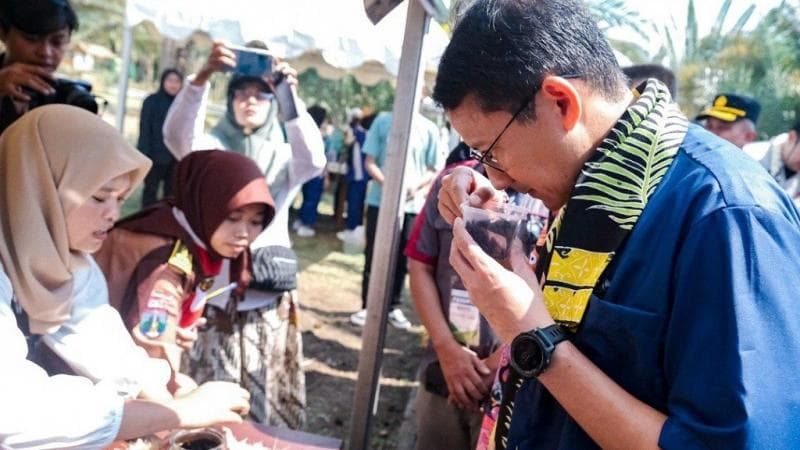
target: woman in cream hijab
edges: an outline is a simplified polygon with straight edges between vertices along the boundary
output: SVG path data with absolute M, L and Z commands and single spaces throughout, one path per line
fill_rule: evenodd
M 90 254 L 99 248 L 119 214 L 121 203 L 142 180 L 151 163 L 97 116 L 74 107 L 53 104 L 30 111 L 0 136 L 0 312 L 0 413 L 0 448 L 103 448 L 115 439 L 127 439 L 170 428 L 203 426 L 217 422 L 241 420 L 237 413 L 247 410 L 247 393 L 231 383 L 209 383 L 176 400 L 165 390 L 166 372 L 135 346 L 116 311 L 109 306 L 106 282 Z M 45 371 L 75 374 L 50 376 Z

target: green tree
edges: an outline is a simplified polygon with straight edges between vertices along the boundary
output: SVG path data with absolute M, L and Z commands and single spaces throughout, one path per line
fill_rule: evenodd
M 759 100 L 762 106 L 762 113 L 758 123 L 758 129 L 762 138 L 774 135 L 789 128 L 798 115 L 800 71 L 800 24 L 797 7 L 784 2 L 771 10 L 749 31 L 744 30 L 751 21 L 755 8 L 751 3 L 729 28 L 725 28 L 733 0 L 725 0 L 708 35 L 699 37 L 694 1 L 690 0 L 687 10 L 687 19 L 682 53 L 673 37 L 677 34 L 675 26 L 662 28 L 665 45 L 653 58 L 656 62 L 664 62 L 676 72 L 679 86 L 679 102 L 683 110 L 692 118 L 719 92 L 732 92 L 751 96 Z
M 351 108 L 369 106 L 375 111 L 391 110 L 393 106 L 395 91 L 389 82 L 383 81 L 373 86 L 365 86 L 358 83 L 353 76 L 348 75 L 338 80 L 328 80 L 320 77 L 315 69 L 310 69 L 299 75 L 299 86 L 300 94 L 308 105 L 319 104 L 327 109 L 335 122 L 340 123 L 345 122 L 347 111 Z
M 709 102 L 719 87 L 720 76 L 726 71 L 718 66 L 718 60 L 720 55 L 732 48 L 742 39 L 744 28 L 750 20 L 755 9 L 755 5 L 750 5 L 736 20 L 733 26 L 726 30 L 725 25 L 733 0 L 725 0 L 722 5 L 709 34 L 703 37 L 699 37 L 697 18 L 693 0 L 689 0 L 687 9 L 685 35 L 682 52 L 676 41 L 677 29 L 673 21 L 672 27 L 664 26 L 662 29 L 664 46 L 653 58 L 656 62 L 664 62 L 676 73 L 679 89 L 679 102 L 683 110 L 690 114 L 695 114 Z

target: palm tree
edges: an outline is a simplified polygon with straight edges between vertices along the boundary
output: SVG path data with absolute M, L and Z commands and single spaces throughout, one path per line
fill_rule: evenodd
M 733 47 L 743 37 L 743 29 L 750 20 L 755 9 L 755 5 L 751 4 L 737 19 L 733 26 L 727 32 L 724 28 L 733 0 L 724 1 L 709 34 L 703 37 L 699 36 L 694 0 L 689 0 L 687 11 L 685 36 L 681 53 L 676 42 L 677 28 L 673 20 L 672 26 L 662 26 L 662 49 L 654 56 L 652 60 L 663 62 L 676 73 L 680 93 L 678 98 L 683 110 L 693 114 L 700 110 L 712 97 L 718 88 L 721 70 L 715 62 L 723 52 Z
M 651 22 L 645 20 L 637 11 L 630 8 L 625 0 L 584 0 L 597 22 L 600 29 L 606 33 L 612 28 L 621 29 L 629 29 L 646 41 L 655 27 Z M 630 59 L 635 64 L 645 63 L 650 60 L 647 50 L 634 41 L 609 38 L 612 47 L 619 52 Z
M 665 61 L 676 73 L 679 85 L 679 104 L 691 118 L 719 92 L 732 92 L 751 96 L 759 100 L 762 105 L 762 113 L 757 127 L 763 138 L 786 130 L 800 113 L 798 106 L 800 98 L 800 24 L 797 7 L 785 1 L 768 12 L 751 31 L 744 31 L 754 12 L 756 6 L 751 4 L 735 21 L 731 28 L 725 29 L 732 0 L 724 0 L 709 35 L 699 38 L 694 2 L 690 0 L 687 11 L 687 21 L 683 49 L 680 53 L 674 38 L 676 26 L 662 28 L 665 45 L 653 58 L 657 61 Z
M 734 41 L 719 53 L 718 63 L 722 71 L 719 77 L 718 86 L 720 90 L 744 92 L 758 99 L 763 107 L 758 126 L 760 132 L 765 136 L 771 136 L 787 130 L 800 116 L 800 20 L 798 16 L 798 7 L 784 2 L 768 12 L 751 32 Z

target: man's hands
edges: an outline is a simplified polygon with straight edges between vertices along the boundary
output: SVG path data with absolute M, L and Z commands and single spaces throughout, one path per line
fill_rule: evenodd
M 457 217 L 461 217 L 461 205 L 468 201 L 471 206 L 478 207 L 491 200 L 503 200 L 507 198 L 505 193 L 494 189 L 488 179 L 470 168 L 466 167 L 459 167 L 443 178 L 442 185 L 439 193 L 438 204 L 439 212 L 448 223 L 452 224 Z
M 470 298 L 505 343 L 509 343 L 519 333 L 539 327 L 544 327 L 554 323 L 543 302 L 543 295 L 530 269 L 525 272 L 518 264 L 516 269 L 520 274 L 508 270 L 486 254 L 472 238 L 466 230 L 462 219 L 458 218 L 454 221 L 453 232 L 454 237 L 450 255 L 450 263 L 459 275 L 470 294 Z
M 51 95 L 55 93 L 55 89 L 47 82 L 56 79 L 49 70 L 43 67 L 29 64 L 19 63 L 13 63 L 8 66 L 0 70 L 0 96 L 5 96 L 10 97 L 17 101 L 24 102 L 29 102 L 31 99 L 29 95 L 24 92 L 23 88 L 35 91 L 45 95 Z

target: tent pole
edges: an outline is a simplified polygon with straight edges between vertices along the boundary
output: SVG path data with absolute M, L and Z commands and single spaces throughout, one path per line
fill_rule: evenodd
M 377 394 L 386 330 L 387 315 L 390 301 L 401 229 L 404 212 L 402 207 L 405 189 L 403 176 L 406 165 L 406 156 L 414 114 L 419 104 L 424 68 L 421 63 L 423 40 L 428 27 L 429 18 L 418 0 L 409 0 L 405 31 L 397 80 L 397 87 L 387 151 L 385 178 L 377 226 L 376 235 L 381 237 L 380 244 L 375 246 L 368 293 L 367 310 L 367 320 L 362 335 L 362 346 L 359 358 L 357 383 L 355 388 L 354 407 L 351 421 L 349 450 L 363 450 L 368 448 L 373 407 L 377 404 Z
M 126 108 L 128 84 L 129 80 L 129 73 L 131 61 L 131 52 L 133 39 L 131 26 L 126 15 L 124 19 L 123 36 L 122 61 L 122 66 L 118 84 L 118 90 L 116 116 L 116 126 L 120 133 L 124 133 L 124 123 Z

